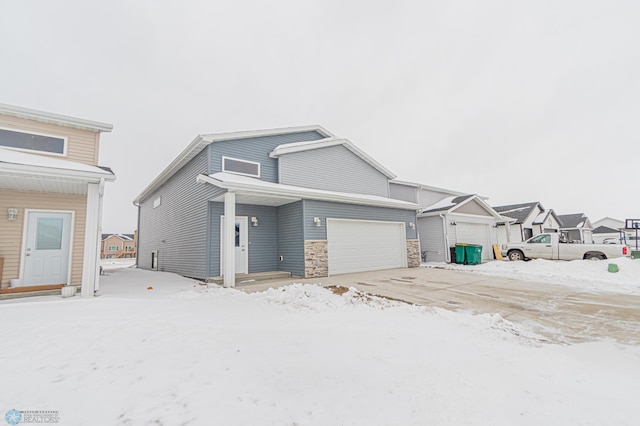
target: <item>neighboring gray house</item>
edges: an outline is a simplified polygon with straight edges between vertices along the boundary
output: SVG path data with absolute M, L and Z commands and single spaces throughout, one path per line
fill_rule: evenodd
M 493 259 L 492 245 L 497 243 L 496 226 L 505 220 L 487 204 L 484 197 L 416 183 L 394 180 L 390 182 L 391 197 L 419 204 L 421 209 L 417 222 L 422 261 L 451 262 L 450 250 L 457 243 L 479 244 L 483 246 L 482 257 L 486 260 Z
M 139 207 L 138 228 L 138 267 L 168 271 L 200 279 L 224 275 L 224 286 L 235 286 L 235 273 L 284 271 L 296 276 L 319 277 L 344 273 L 419 265 L 419 247 L 416 226 L 417 204 L 390 198 L 389 180 L 395 178 L 393 174 L 346 139 L 338 138 L 319 125 L 292 128 L 219 134 L 199 135 L 133 202 Z M 234 217 L 234 221 L 225 221 L 224 217 Z
M 557 217 L 561 225 L 560 229 L 566 236 L 569 241 L 578 241 L 586 243 L 593 243 L 593 225 L 587 216 L 583 213 L 559 215 Z
M 478 195 L 469 194 L 465 195 L 448 197 L 422 210 L 417 219 L 422 256 L 424 261 L 452 261 L 451 250 L 458 243 L 477 244 L 482 246 L 482 260 L 490 260 L 494 258 L 492 246 L 497 243 L 496 225 L 505 220 Z

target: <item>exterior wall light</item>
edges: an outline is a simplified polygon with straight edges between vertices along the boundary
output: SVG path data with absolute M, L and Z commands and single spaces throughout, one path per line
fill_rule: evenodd
M 313 221 L 315 225 L 315 226 L 320 227 L 321 225 L 321 219 L 319 217 L 315 217 L 314 216 Z
M 258 225 L 258 218 L 256 217 L 251 217 L 251 220 L 252 226 L 257 227 Z
M 456 220 L 454 220 L 449 223 L 453 226 L 456 226 L 457 224 L 455 221 Z
M 16 208 L 9 208 L 8 211 L 8 220 L 12 221 L 15 220 L 16 220 L 18 213 L 18 209 Z
M 409 222 L 408 224 L 409 228 L 414 229 L 415 229 L 415 223 L 413 222 Z

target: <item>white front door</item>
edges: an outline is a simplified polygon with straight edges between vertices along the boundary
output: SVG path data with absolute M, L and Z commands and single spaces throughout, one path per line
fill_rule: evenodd
M 237 216 L 235 222 L 235 271 L 237 274 L 248 273 L 248 217 L 244 216 Z M 223 238 L 224 232 L 223 233 L 224 225 L 224 216 L 221 216 L 221 226 L 220 230 L 221 240 L 221 261 L 220 265 L 221 275 L 224 275 L 224 242 Z
M 38 212 L 32 211 L 27 213 L 26 235 L 23 256 L 23 270 L 21 285 L 25 286 L 55 284 L 68 284 L 69 267 L 71 244 L 72 212 Z

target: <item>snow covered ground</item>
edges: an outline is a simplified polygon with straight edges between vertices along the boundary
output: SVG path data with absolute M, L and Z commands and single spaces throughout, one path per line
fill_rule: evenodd
M 293 285 L 250 295 L 237 290 L 203 286 L 193 280 L 166 273 L 124 268 L 110 270 L 102 279 L 101 296 L 93 299 L 45 297 L 0 302 L 3 344 L 0 354 L 0 410 L 56 410 L 61 425 L 426 425 L 637 425 L 638 417 L 637 399 L 640 392 L 640 347 L 605 341 L 568 345 L 541 343 L 532 331 L 493 315 L 471 315 L 408 305 L 364 296 L 352 291 L 339 295 L 316 285 Z M 525 269 L 540 262 L 518 262 Z
M 633 260 L 626 258 L 619 258 L 603 261 L 580 260 L 570 261 L 553 261 L 541 259 L 537 259 L 526 262 L 520 261 L 514 262 L 506 260 L 489 262 L 478 265 L 462 265 L 432 262 L 421 264 L 426 267 L 457 270 L 491 276 L 497 276 L 529 281 L 543 282 L 562 285 L 586 292 L 597 292 L 640 295 L 640 260 Z M 608 272 L 609 263 L 617 264 L 619 271 L 615 273 Z

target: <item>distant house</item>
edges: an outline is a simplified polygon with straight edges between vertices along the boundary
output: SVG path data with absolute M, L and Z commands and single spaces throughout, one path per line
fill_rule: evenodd
M 586 243 L 593 243 L 593 225 L 587 216 L 583 213 L 572 214 L 558 215 L 558 219 L 560 220 L 561 226 L 560 230 L 566 235 L 569 241 L 578 241 Z
M 98 269 L 100 242 L 98 238 L 100 231 L 100 220 L 105 182 L 115 181 L 115 174 L 108 168 L 99 166 L 99 145 L 101 132 L 110 132 L 113 125 L 10 105 L 0 104 L 0 202 L 4 215 L 0 221 L 0 292 L 17 292 L 44 290 L 61 286 L 78 286 L 84 296 L 92 296 L 99 285 L 99 273 Z
M 508 242 L 521 242 L 541 233 L 550 232 L 558 232 L 560 228 L 560 222 L 556 214 L 551 210 L 545 210 L 539 201 L 526 203 L 500 206 L 493 207 L 500 215 L 512 219 L 509 228 L 502 223 L 498 223 L 498 240 L 500 244 Z
M 101 245 L 101 258 L 136 258 L 137 231 L 133 234 L 102 234 Z
M 594 222 L 593 223 L 593 241 L 596 243 L 602 243 L 606 239 L 613 241 L 623 242 L 623 230 L 625 226 L 625 222 L 614 218 L 606 217 Z
M 278 271 L 297 276 L 318 277 L 353 272 L 392 268 L 419 266 L 420 258 L 416 225 L 417 204 L 389 197 L 389 182 L 396 176 L 348 140 L 337 137 L 319 125 L 292 128 L 200 135 L 133 201 L 139 207 L 137 267 L 173 272 L 200 279 L 224 276 L 224 286 L 235 286 L 236 275 Z

